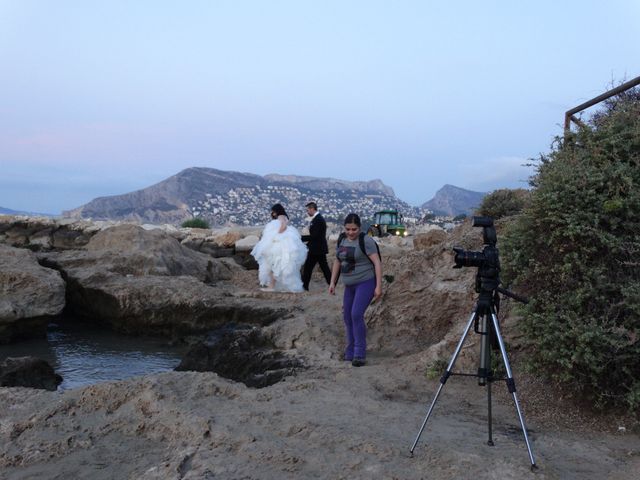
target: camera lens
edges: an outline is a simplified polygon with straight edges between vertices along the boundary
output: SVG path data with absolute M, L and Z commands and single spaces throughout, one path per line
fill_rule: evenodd
M 485 260 L 484 252 L 466 251 L 460 248 L 454 247 L 455 256 L 454 258 L 455 264 L 454 268 L 469 267 L 478 267 L 482 266 Z

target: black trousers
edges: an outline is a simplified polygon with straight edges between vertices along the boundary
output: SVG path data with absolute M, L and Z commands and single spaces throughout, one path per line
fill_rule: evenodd
M 327 262 L 326 254 L 316 254 L 308 253 L 303 269 L 302 278 L 303 286 L 305 290 L 308 290 L 310 281 L 312 274 L 314 268 L 316 264 L 319 264 L 328 285 L 331 279 L 331 271 Z

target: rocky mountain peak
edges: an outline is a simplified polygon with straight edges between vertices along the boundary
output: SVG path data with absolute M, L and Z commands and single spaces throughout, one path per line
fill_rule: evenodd
M 448 184 L 438 190 L 433 198 L 422 205 L 423 208 L 432 210 L 435 214 L 442 215 L 455 216 L 461 214 L 471 215 L 480 204 L 486 193 L 482 192 L 477 192 L 468 190 Z
M 342 190 L 352 190 L 370 193 L 380 193 L 386 195 L 395 196 L 393 189 L 383 183 L 381 179 L 376 179 L 368 181 L 348 181 L 325 177 L 326 178 L 316 177 L 291 175 L 269 174 L 264 176 L 266 180 L 278 183 L 290 184 L 305 188 L 319 190 L 327 189 Z
M 273 174 L 262 176 L 254 174 L 201 167 L 190 167 L 150 187 L 122 195 L 97 198 L 79 208 L 63 213 L 66 217 L 114 220 L 130 220 L 154 223 L 179 223 L 195 216 L 206 219 L 212 225 L 220 225 L 228 223 L 244 225 L 259 225 L 268 219 L 268 209 L 275 203 L 284 203 L 293 222 L 303 224 L 306 217 L 304 206 L 309 200 L 316 200 L 327 218 L 341 219 L 349 211 L 358 211 L 367 216 L 382 208 L 397 208 L 407 215 L 418 216 L 414 208 L 397 198 L 393 190 L 378 179 L 369 181 L 349 181 L 330 178 Z

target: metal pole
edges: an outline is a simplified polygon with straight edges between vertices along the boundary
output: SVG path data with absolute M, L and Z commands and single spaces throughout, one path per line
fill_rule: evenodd
M 530 444 L 523 416 L 519 404 L 516 393 L 515 383 L 510 366 L 505 347 L 499 327 L 498 321 L 494 307 L 491 307 L 491 315 L 496 334 L 499 344 L 504 364 L 507 374 L 507 385 L 513 399 L 517 412 L 521 426 L 530 459 L 532 471 L 537 468 Z
M 492 405 L 491 386 L 492 382 L 490 379 L 487 384 L 488 411 L 488 438 L 487 445 L 494 446 L 494 443 L 492 437 Z
M 592 99 L 565 112 L 565 122 L 564 126 L 565 130 L 565 134 L 569 132 L 571 120 L 574 120 L 573 115 L 592 106 L 633 87 L 640 85 L 640 76 L 637 77 L 614 88 Z

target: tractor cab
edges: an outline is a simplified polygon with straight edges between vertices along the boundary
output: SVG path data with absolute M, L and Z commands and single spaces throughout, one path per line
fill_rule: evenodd
M 367 233 L 371 236 L 383 237 L 388 235 L 401 236 L 407 236 L 408 233 L 404 224 L 402 215 L 396 210 L 382 210 L 374 214 L 373 222 L 369 227 Z

